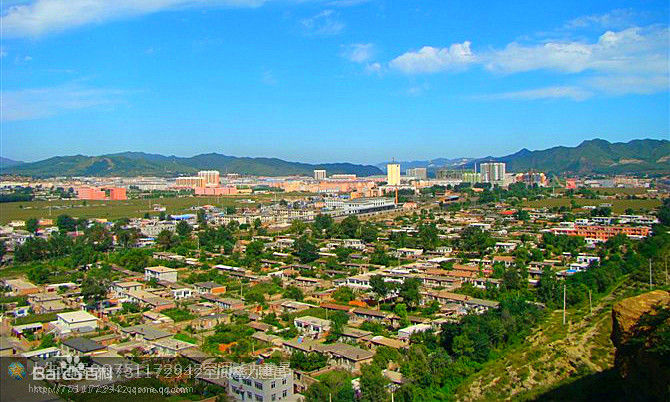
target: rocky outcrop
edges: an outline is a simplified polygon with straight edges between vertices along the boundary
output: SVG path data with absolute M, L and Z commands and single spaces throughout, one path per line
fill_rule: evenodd
M 626 396 L 631 400 L 658 400 L 665 401 L 670 400 L 670 345 L 668 337 L 670 332 L 670 292 L 658 290 L 622 300 L 614 305 L 612 311 L 613 325 L 611 339 L 616 348 L 615 359 L 615 367 L 626 384 L 626 388 L 630 394 Z

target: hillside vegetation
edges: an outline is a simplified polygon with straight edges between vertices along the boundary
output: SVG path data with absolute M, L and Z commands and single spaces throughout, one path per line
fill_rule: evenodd
M 381 170 L 375 166 L 346 163 L 334 163 L 317 165 L 286 161 L 275 158 L 256 158 L 228 156 L 216 153 L 204 154 L 188 157 L 167 156 L 137 152 L 127 152 L 98 156 L 59 156 L 35 162 L 8 166 L 0 166 L 1 173 L 23 175 L 38 177 L 69 176 L 157 176 L 166 177 L 193 174 L 200 170 L 217 170 L 223 173 L 235 173 L 247 175 L 272 176 L 300 175 L 313 176 L 313 169 L 326 169 L 328 173 L 351 174 L 366 176 L 382 174 Z

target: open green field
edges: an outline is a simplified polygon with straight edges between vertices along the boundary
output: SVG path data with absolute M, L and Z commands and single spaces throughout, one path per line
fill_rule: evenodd
M 612 211 L 616 214 L 623 214 L 626 209 L 630 208 L 636 211 L 643 210 L 650 211 L 661 206 L 661 201 L 657 199 L 625 199 L 603 200 L 599 199 L 595 200 L 589 199 L 574 199 L 579 206 L 597 206 L 601 204 L 612 204 Z M 547 208 L 564 206 L 569 207 L 571 199 L 565 197 L 559 198 L 551 198 L 524 202 L 523 206 L 537 208 L 547 207 Z
M 633 195 L 646 194 L 649 190 L 645 188 L 590 188 L 589 190 L 596 194 L 607 195 L 619 194 L 624 195 Z M 554 190 L 558 193 L 563 193 L 567 191 L 566 189 L 562 188 L 557 188 Z
M 72 200 L 40 201 L 0 203 L 0 223 L 4 224 L 13 220 L 25 220 L 31 218 L 55 218 L 59 215 L 64 214 L 79 218 L 102 218 L 110 220 L 126 217 L 131 218 L 144 216 L 145 213 L 158 214 L 153 208 L 155 204 L 166 208 L 166 213 L 171 214 L 193 212 L 189 209 L 194 206 L 213 205 L 220 207 L 232 206 L 241 207 L 252 205 L 245 201 L 250 199 L 262 203 L 271 201 L 274 196 L 267 194 L 259 195 L 208 197 L 174 197 L 142 199 L 131 199 L 123 201 L 94 201 Z M 277 199 L 288 197 L 282 193 Z

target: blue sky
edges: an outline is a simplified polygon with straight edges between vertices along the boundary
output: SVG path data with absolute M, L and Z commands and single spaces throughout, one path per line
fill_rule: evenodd
M 210 151 L 239 156 L 271 156 L 306 162 L 363 162 L 509 154 L 523 148 L 542 149 L 557 145 L 574 146 L 591 137 L 623 142 L 636 138 L 670 138 L 668 60 L 669 42 L 667 1 L 489 1 L 275 0 L 4 0 L 2 11 L 1 76 L 2 84 L 1 155 L 9 158 L 30 161 L 57 155 L 113 153 L 128 150 L 187 156 Z

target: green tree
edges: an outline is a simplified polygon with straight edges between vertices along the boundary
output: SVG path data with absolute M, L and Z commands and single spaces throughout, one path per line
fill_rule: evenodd
M 303 234 L 307 227 L 307 225 L 302 220 L 296 219 L 291 222 L 291 225 L 289 229 L 289 232 L 301 235 Z
M 557 280 L 556 275 L 552 269 L 547 266 L 543 271 L 538 284 L 537 295 L 539 300 L 551 307 L 557 306 L 561 297 L 562 292 L 561 287 Z
M 386 283 L 381 275 L 372 275 L 369 280 L 372 292 L 376 294 L 378 300 L 382 300 L 386 298 L 390 291 L 390 285 Z
M 302 236 L 295 241 L 294 246 L 294 254 L 300 259 L 301 263 L 309 263 L 314 261 L 319 258 L 317 246 L 308 240 L 307 236 Z
M 377 244 L 373 252 L 370 257 L 370 263 L 379 265 L 388 266 L 391 262 L 391 258 L 388 256 L 384 247 L 382 244 Z
M 462 250 L 475 252 L 481 255 L 485 251 L 496 243 L 495 242 L 489 233 L 477 227 L 469 226 L 460 233 L 459 246 Z
M 331 231 L 334 225 L 334 219 L 329 215 L 318 214 L 315 218 L 313 223 L 313 227 L 315 232 L 320 235 L 324 231 Z
M 379 367 L 373 364 L 368 365 L 364 365 L 361 369 L 360 384 L 361 392 L 359 401 L 364 402 L 382 402 L 388 400 L 388 394 L 386 389 L 387 381 L 383 376 Z
M 191 234 L 192 230 L 193 230 L 191 226 L 187 221 L 181 220 L 176 225 L 176 233 L 180 236 L 185 237 Z
M 77 221 L 69 215 L 63 214 L 57 217 L 56 224 L 60 231 L 67 232 L 71 232 L 76 230 L 77 226 Z
M 358 237 L 358 231 L 360 227 L 360 221 L 356 215 L 348 215 L 340 224 L 340 231 L 344 238 L 354 238 Z
M 378 235 L 378 231 L 377 226 L 372 223 L 368 222 L 361 226 L 360 231 L 360 237 L 363 241 L 367 243 L 371 243 L 377 241 Z
M 112 247 L 113 243 L 113 237 L 111 233 L 104 226 L 99 224 L 95 224 L 90 228 L 86 230 L 85 236 L 86 242 L 92 246 L 94 250 L 99 251 L 106 251 Z
M 332 294 L 333 299 L 341 303 L 347 303 L 355 299 L 354 293 L 352 289 L 346 286 L 339 286 Z
M 39 223 L 38 219 L 34 218 L 31 218 L 26 221 L 26 230 L 31 233 L 36 233 L 39 228 Z
M 174 233 L 167 229 L 163 229 L 156 238 L 156 243 L 162 248 L 166 250 L 176 246 L 179 242 L 178 238 L 176 237 Z
M 289 286 L 284 290 L 283 295 L 286 299 L 287 298 L 299 301 L 302 301 L 304 298 L 304 294 L 301 289 L 295 286 Z
M 251 260 L 256 260 L 260 258 L 264 251 L 265 245 L 261 240 L 256 240 L 247 244 L 245 252 L 246 256 Z
M 81 287 L 81 294 L 86 302 L 98 302 L 106 298 L 107 293 L 108 285 L 107 281 L 101 278 L 95 278 L 88 276 L 83 280 Z
M 399 295 L 403 300 L 405 304 L 410 307 L 414 307 L 418 306 L 421 297 L 420 294 L 420 281 L 415 278 L 406 278 L 400 287 Z

